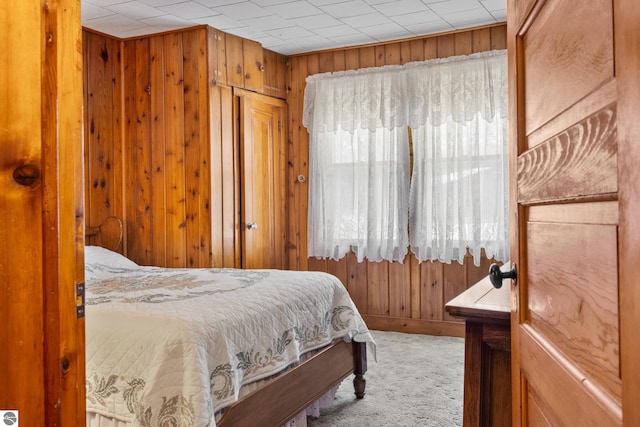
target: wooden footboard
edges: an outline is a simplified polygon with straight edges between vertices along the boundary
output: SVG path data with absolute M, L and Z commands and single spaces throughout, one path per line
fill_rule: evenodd
M 355 374 L 354 383 L 356 397 L 360 399 L 364 396 L 365 385 L 364 374 L 367 369 L 365 343 L 350 343 L 340 340 L 293 369 L 276 378 L 261 388 L 248 395 L 227 409 L 224 415 L 215 425 L 223 427 L 255 425 L 276 427 L 284 424 L 310 405 L 324 394 L 340 383 L 351 374 Z

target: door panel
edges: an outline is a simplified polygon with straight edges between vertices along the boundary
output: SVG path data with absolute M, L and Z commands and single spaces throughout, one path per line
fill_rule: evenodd
M 524 14 L 517 0 L 508 2 L 509 21 L 510 130 L 510 202 L 512 207 L 511 260 L 518 264 L 518 281 L 512 285 L 512 328 L 514 395 L 514 421 L 516 425 L 605 426 L 622 424 L 618 276 L 618 203 L 616 94 L 613 61 L 613 7 L 610 1 L 598 0 L 581 7 L 557 0 L 537 1 Z
M 240 99 L 240 116 L 241 198 L 242 267 L 247 268 L 284 268 L 284 237 L 283 233 L 286 228 L 283 189 L 285 185 L 284 178 L 284 134 L 282 126 L 285 105 L 284 101 L 241 90 L 234 90 Z

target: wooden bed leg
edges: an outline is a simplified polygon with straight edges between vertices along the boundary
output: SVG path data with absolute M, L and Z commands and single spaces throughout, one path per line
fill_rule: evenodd
M 355 377 L 353 381 L 356 398 L 361 400 L 365 394 L 366 381 L 363 377 L 367 370 L 366 347 L 366 343 L 354 342 L 353 341 L 354 373 Z

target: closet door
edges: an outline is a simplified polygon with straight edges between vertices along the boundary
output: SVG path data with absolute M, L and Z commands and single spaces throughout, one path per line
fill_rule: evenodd
M 240 139 L 241 221 L 240 225 L 242 246 L 241 258 L 242 268 L 284 268 L 284 233 L 286 229 L 285 194 L 285 170 L 284 133 L 283 126 L 286 103 L 282 100 L 234 88 L 234 94 L 239 97 L 240 107 L 239 133 Z

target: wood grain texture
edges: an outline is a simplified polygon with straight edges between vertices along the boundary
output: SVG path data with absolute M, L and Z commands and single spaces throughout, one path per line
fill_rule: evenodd
M 625 425 L 640 425 L 640 407 L 637 403 L 640 392 L 640 367 L 637 362 L 640 357 L 640 342 L 637 338 L 640 321 L 640 288 L 636 279 L 640 276 L 640 222 L 638 214 L 640 210 L 640 146 L 640 122 L 638 118 L 640 111 L 640 85 L 638 81 L 638 69 L 640 69 L 639 43 L 640 37 L 640 4 L 631 0 L 614 1 L 615 43 L 615 62 L 617 90 L 618 134 L 618 170 L 619 182 L 620 220 L 618 232 L 619 262 L 620 334 L 621 375 L 623 379 L 623 418 Z
M 576 199 L 582 197 L 615 193 L 617 189 L 617 174 L 613 173 L 617 168 L 617 150 L 616 139 L 617 135 L 615 106 L 611 106 L 585 119 L 551 139 L 537 146 L 518 158 L 518 202 L 525 204 L 543 201 Z
M 263 92 L 264 82 L 264 73 L 265 69 L 262 45 L 258 42 L 246 39 L 242 39 L 242 49 L 241 47 L 243 66 L 243 87 L 249 90 L 255 91 L 260 93 Z
M 523 48 L 524 60 L 527 64 L 524 87 L 526 102 L 525 112 L 526 118 L 526 134 L 529 134 L 543 124 L 613 77 L 613 54 L 612 13 L 611 2 L 606 0 L 591 1 L 589 8 L 575 8 L 572 4 L 563 2 L 549 3 L 544 7 L 535 21 L 523 36 Z M 587 32 L 584 27 L 585 21 L 591 23 Z M 548 78 L 553 75 L 553 79 Z
M 0 314 L 0 338 L 5 344 L 0 359 L 0 376 L 4 386 L 0 391 L 0 408 L 18 410 L 21 423 L 25 425 L 78 425 L 84 417 L 84 318 L 76 318 L 76 284 L 83 282 L 83 231 L 84 214 L 82 188 L 82 106 L 83 62 L 79 2 L 71 0 L 62 0 L 44 7 L 39 1 L 0 5 L 0 32 L 3 42 L 0 58 L 1 73 L 0 80 L 0 143 L 2 147 L 0 158 L 0 250 L 3 255 L 0 268 L 0 295 L 4 304 Z
M 528 303 L 532 325 L 548 336 L 565 356 L 608 391 L 617 400 L 621 399 L 619 356 L 618 300 L 616 275 L 609 274 L 617 271 L 617 239 L 615 226 L 530 223 L 527 232 L 529 239 L 528 249 L 529 261 L 527 277 L 528 285 Z M 571 285 L 576 279 L 581 286 Z

